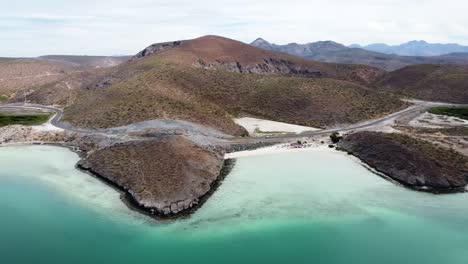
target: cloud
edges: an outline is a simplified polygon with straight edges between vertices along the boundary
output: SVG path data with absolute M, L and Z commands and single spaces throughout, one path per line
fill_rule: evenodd
M 77 1 L 55 0 L 20 0 L 12 1 L 0 0 L 0 5 L 10 7 L 0 12 L 0 56 L 34 56 L 46 54 L 133 54 L 150 44 L 156 42 L 191 38 L 208 34 L 217 34 L 247 42 L 259 37 L 278 43 L 301 42 L 310 42 L 320 40 L 334 40 L 345 44 L 381 42 L 395 44 L 415 39 L 424 39 L 431 42 L 458 42 L 468 45 L 468 16 L 464 15 L 468 5 L 467 1 L 455 0 L 438 1 L 434 0 L 353 0 L 330 0 L 326 1 L 308 0 L 256 0 L 201 0 L 197 1 L 177 0 L 172 1 L 152 0 L 83 0 Z

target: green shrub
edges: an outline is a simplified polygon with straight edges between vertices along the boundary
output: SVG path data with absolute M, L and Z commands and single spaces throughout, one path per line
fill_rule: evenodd
M 459 118 L 466 120 L 468 120 L 468 107 L 434 107 L 436 108 L 431 108 L 429 111 L 430 113 L 440 115 L 444 115 L 451 116 Z

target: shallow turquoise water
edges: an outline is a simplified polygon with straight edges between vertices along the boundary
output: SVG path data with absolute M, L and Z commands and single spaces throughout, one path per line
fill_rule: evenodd
M 119 200 L 117 193 L 93 178 L 72 168 L 78 157 L 66 149 L 37 146 L 16 148 L 0 148 L 0 263 L 227 263 L 468 263 L 468 196 L 464 194 L 437 196 L 405 190 L 372 174 L 344 154 L 322 150 L 242 158 L 220 188 L 192 218 L 170 223 L 158 223 L 129 211 Z

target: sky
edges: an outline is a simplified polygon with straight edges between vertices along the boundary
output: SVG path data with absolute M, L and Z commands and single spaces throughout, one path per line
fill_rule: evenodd
M 205 35 L 219 35 L 250 43 L 259 36 L 275 44 L 305 43 L 323 40 L 331 40 L 348 45 L 355 43 L 361 44 L 378 43 L 397 44 L 413 40 L 423 40 L 436 43 L 457 43 L 468 45 L 468 1 L 463 0 L 284 0 L 96 0 L 0 0 L 0 57 L 28 57 L 51 54 L 100 55 L 121 55 L 134 54 L 152 43 L 193 38 Z

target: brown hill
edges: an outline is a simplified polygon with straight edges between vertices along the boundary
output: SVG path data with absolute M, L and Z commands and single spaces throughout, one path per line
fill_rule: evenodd
M 179 41 L 152 45 L 138 54 L 134 59 L 138 59 L 156 54 L 161 58 L 169 62 L 186 65 L 194 66 L 206 69 L 221 69 L 241 73 L 250 73 L 302 77 L 320 77 L 347 80 L 363 84 L 367 84 L 375 80 L 383 74 L 383 71 L 369 66 L 357 65 L 345 65 L 325 63 L 306 60 L 292 55 L 264 50 L 238 41 L 217 36 L 205 36 L 193 40 Z
M 456 103 L 468 103 L 468 66 L 450 65 L 414 65 L 388 73 L 373 85 L 382 91 L 399 94 L 405 96 L 424 100 L 449 102 Z
M 313 78 L 283 77 L 279 71 L 273 73 L 268 71 L 258 74 L 251 70 L 249 74 L 221 66 L 227 63 L 237 62 L 242 65 L 239 69 L 246 69 L 249 65 L 257 69 L 262 69 L 257 63 L 266 53 L 270 58 L 282 59 L 290 58 L 290 65 L 304 60 L 287 55 L 259 50 L 248 45 L 218 37 L 206 37 L 177 44 L 154 45 L 142 52 L 131 61 L 118 66 L 103 78 L 88 86 L 80 92 L 73 105 L 65 109 L 65 119 L 76 126 L 96 128 L 105 128 L 124 125 L 151 119 L 182 119 L 212 127 L 234 135 L 240 135 L 245 132 L 232 121 L 232 116 L 247 115 L 310 126 L 325 127 L 346 123 L 352 123 L 371 118 L 375 118 L 402 108 L 404 104 L 395 97 L 379 93 L 349 81 L 321 77 Z M 346 76 L 338 70 L 341 66 L 310 62 L 309 66 L 316 65 L 315 70 L 322 70 L 322 76 L 335 74 Z M 217 67 L 206 67 L 213 62 Z M 252 50 L 260 53 L 252 55 Z M 349 65 L 343 69 L 351 69 Z M 290 72 L 284 75 L 290 76 Z

